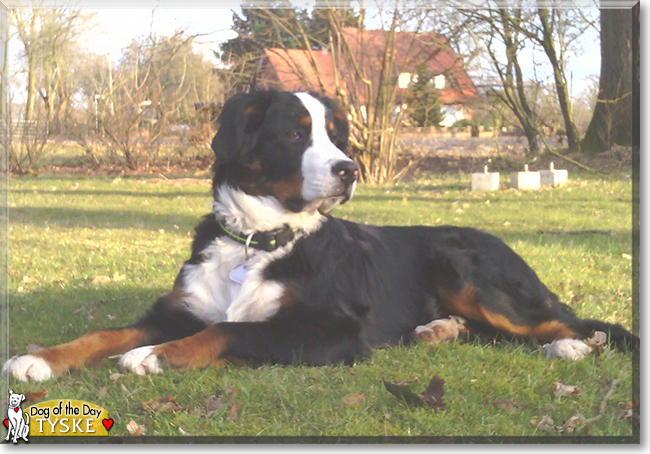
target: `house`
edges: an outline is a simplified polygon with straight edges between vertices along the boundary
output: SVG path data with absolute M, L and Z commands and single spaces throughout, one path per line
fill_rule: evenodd
M 332 53 L 324 49 L 317 50 L 283 49 L 276 48 L 266 49 L 260 58 L 257 85 L 263 88 L 274 88 L 288 90 L 312 90 L 334 96 L 337 83 L 350 96 L 363 105 L 369 95 L 374 97 L 380 80 L 380 71 L 390 33 L 380 30 L 364 30 L 361 34 L 357 28 L 343 28 L 342 34 L 359 71 L 372 85 L 372 91 L 362 82 L 353 65 L 339 56 L 337 62 L 339 71 L 335 71 Z M 419 70 L 425 69 L 434 73 L 433 82 L 439 90 L 441 107 L 444 117 L 441 126 L 449 126 L 462 118 L 471 118 L 470 104 L 477 96 L 476 88 L 444 36 L 433 33 L 418 34 L 407 32 L 394 33 L 394 76 L 390 83 L 396 85 L 396 110 L 401 109 L 403 96 L 410 83 L 415 81 Z

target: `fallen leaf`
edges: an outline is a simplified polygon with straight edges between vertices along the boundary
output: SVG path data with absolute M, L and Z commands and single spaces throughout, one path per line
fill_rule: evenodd
M 343 404 L 348 405 L 354 405 L 359 404 L 365 400 L 365 394 L 362 392 L 359 392 L 346 396 L 342 399 Z
M 444 393 L 444 385 L 445 381 L 437 376 L 433 376 L 426 390 L 420 396 L 425 403 L 431 408 L 436 409 L 444 409 L 445 405 L 442 400 Z
M 38 282 L 38 281 L 37 277 L 28 275 L 24 275 L 22 281 L 25 285 L 26 284 Z
M 531 419 L 531 423 L 539 430 L 545 432 L 555 432 L 555 427 L 553 419 L 546 415 L 542 417 L 541 421 L 536 418 Z
M 562 427 L 562 431 L 568 433 L 572 433 L 580 426 L 586 421 L 585 417 L 580 414 L 576 414 L 567 420 Z
M 184 436 L 189 436 L 189 433 L 188 433 L 179 426 L 178 429 L 179 429 L 179 433 Z
M 41 400 L 47 396 L 48 392 L 47 390 L 42 390 L 38 391 L 25 391 L 24 393 L 25 399 L 25 403 L 30 402 L 34 402 L 38 400 Z
M 129 433 L 134 436 L 140 436 L 145 434 L 146 433 L 146 429 L 144 426 L 137 424 L 132 418 L 127 425 L 126 428 Z
M 98 392 L 97 398 L 102 399 L 108 395 L 108 388 L 106 387 L 102 387 Z
M 241 408 L 242 404 L 243 403 L 235 403 L 231 405 L 230 404 L 229 411 L 228 420 L 230 421 L 234 421 L 239 419 L 239 412 Z
M 92 280 L 92 284 L 105 283 L 112 281 L 110 280 L 112 279 L 108 276 L 102 275 L 98 275 Z
M 574 385 L 568 385 L 561 381 L 553 382 L 556 388 L 554 393 L 555 397 L 566 397 L 573 394 L 580 395 L 581 393 L 580 389 Z
M 112 279 L 114 282 L 118 282 L 123 280 L 127 277 L 123 274 L 118 273 L 120 272 L 115 272 L 112 278 Z
M 385 387 L 388 391 L 399 399 L 402 399 L 408 403 L 413 405 L 420 406 L 425 404 L 416 392 L 412 391 L 409 381 L 383 381 Z
M 175 396 L 171 395 L 155 399 L 151 399 L 141 404 L 141 408 L 146 411 L 152 411 L 156 413 L 171 412 L 183 410 L 183 407 L 176 402 Z
M 413 381 L 384 381 L 384 385 L 389 392 L 395 396 L 404 400 L 408 403 L 417 406 L 426 406 L 435 409 L 444 409 L 445 405 L 442 401 L 442 397 L 444 393 L 444 380 L 434 375 L 426 389 L 422 394 L 415 393 L 408 383 Z
M 221 391 L 217 391 L 212 395 L 208 396 L 205 402 L 207 412 L 206 416 L 210 417 L 220 411 L 224 406 L 224 404 L 222 399 L 222 395 Z
M 516 412 L 520 409 L 528 406 L 520 402 L 515 401 L 499 400 L 494 400 L 491 405 L 497 409 L 506 410 L 512 412 Z

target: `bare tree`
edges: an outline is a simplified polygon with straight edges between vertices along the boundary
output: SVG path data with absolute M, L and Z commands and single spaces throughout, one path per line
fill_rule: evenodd
M 23 46 L 23 56 L 27 81 L 26 86 L 26 100 L 23 116 L 24 121 L 31 121 L 36 100 L 39 96 L 45 106 L 46 118 L 49 130 L 56 132 L 62 127 L 61 123 L 68 112 L 75 89 L 70 72 L 77 54 L 75 47 L 76 41 L 82 32 L 87 15 L 82 14 L 80 10 L 73 8 L 32 8 L 16 9 L 15 24 L 16 34 Z
M 218 95 L 220 87 L 212 67 L 193 51 L 192 44 L 195 37 L 178 30 L 173 36 L 152 35 L 133 41 L 116 67 L 109 61 L 102 59 L 91 62 L 93 76 L 84 82 L 84 91 L 86 102 L 86 128 L 81 128 L 76 137 L 93 161 L 97 161 L 96 147 L 101 149 L 113 165 L 125 165 L 128 169 L 135 170 L 148 165 L 157 159 L 162 145 L 191 128 L 196 116 L 195 104 L 210 102 Z
M 360 167 L 362 180 L 375 183 L 390 181 L 396 173 L 397 155 L 395 141 L 409 106 L 405 104 L 407 89 L 417 68 L 425 67 L 441 53 L 448 57 L 446 67 L 437 69 L 436 75 L 444 75 L 449 84 L 455 82 L 455 74 L 463 65 L 455 57 L 446 39 L 437 33 L 425 33 L 429 11 L 417 10 L 403 11 L 396 7 L 390 10 L 380 10 L 375 22 L 381 24 L 381 30 L 366 30 L 364 24 L 368 12 L 360 9 L 355 27 L 348 27 L 349 16 L 342 17 L 340 11 L 335 9 L 319 10 L 321 17 L 327 17 L 328 47 L 317 49 L 311 47 L 313 30 L 308 30 L 299 21 L 275 14 L 273 10 L 262 10 L 270 24 L 304 44 L 299 50 L 282 47 L 271 52 L 294 77 L 295 86 L 287 86 L 288 81 L 283 83 L 284 89 L 308 89 L 333 95 L 340 101 L 351 122 L 350 150 Z M 472 87 L 466 87 L 468 96 L 475 93 Z

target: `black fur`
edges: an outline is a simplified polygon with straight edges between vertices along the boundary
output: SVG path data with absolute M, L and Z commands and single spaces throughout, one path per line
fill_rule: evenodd
M 363 225 L 329 217 L 317 231 L 298 240 L 288 254 L 270 263 L 264 271 L 263 278 L 282 283 L 287 292 L 277 313 L 264 322 L 219 323 L 214 330 L 228 342 L 224 357 L 283 363 L 301 362 L 316 365 L 338 362 L 350 363 L 369 354 L 375 348 L 408 340 L 417 326 L 452 315 L 468 318 L 470 329 L 480 332 L 535 333 L 539 326 L 560 326 L 577 337 L 586 338 L 596 330 L 607 331 L 613 344 L 639 347 L 639 339 L 618 325 L 579 318 L 550 291 L 527 264 L 500 239 L 479 230 L 449 226 L 435 227 L 379 227 Z M 299 173 L 301 153 L 309 146 L 309 126 L 298 121 L 308 113 L 295 96 L 279 91 L 236 95 L 227 102 L 220 117 L 221 127 L 213 142 L 215 157 L 213 189 L 228 185 L 252 195 L 273 195 L 273 184 L 294 178 Z M 198 332 L 206 326 L 183 311 L 182 280 L 180 276 L 170 297 L 162 298 L 140 324 L 161 338 L 178 338 Z M 204 260 L 202 252 L 222 232 L 213 215 L 207 215 L 197 228 L 188 264 L 197 264 Z M 335 127 L 330 133 L 331 140 L 343 151 L 348 145 L 347 119 L 333 101 L 321 98 Z M 289 211 L 300 211 L 300 201 L 293 200 Z M 553 336 L 551 327 L 546 332 L 540 328 L 541 335 Z M 168 330 L 166 337 L 159 333 Z

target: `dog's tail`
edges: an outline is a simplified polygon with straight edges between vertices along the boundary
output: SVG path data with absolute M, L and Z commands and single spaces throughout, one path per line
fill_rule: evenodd
M 627 330 L 619 324 L 614 324 L 592 319 L 582 319 L 576 316 L 568 306 L 560 303 L 561 306 L 562 318 L 574 331 L 579 337 L 585 339 L 590 337 L 597 331 L 601 331 L 607 334 L 607 338 L 609 343 L 618 348 L 625 349 L 632 351 L 639 351 L 640 347 L 640 338 Z

